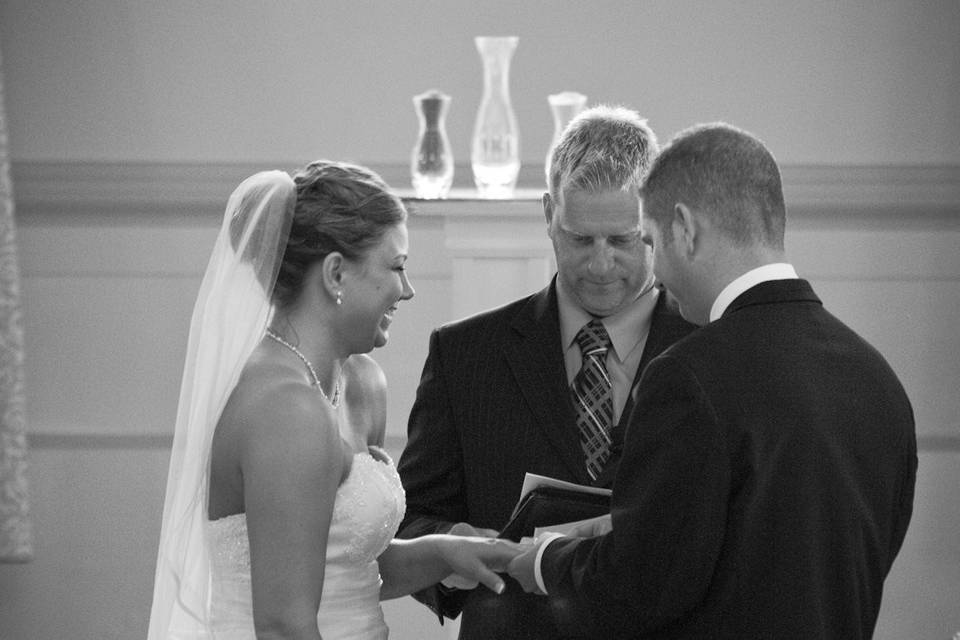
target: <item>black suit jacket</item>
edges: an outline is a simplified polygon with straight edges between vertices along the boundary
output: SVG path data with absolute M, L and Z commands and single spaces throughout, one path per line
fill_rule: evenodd
M 806 280 L 764 282 L 739 296 L 721 318 L 680 341 L 647 366 L 628 430 L 612 502 L 613 531 L 606 536 L 580 541 L 563 538 L 547 546 L 541 567 L 549 594 L 583 599 L 615 637 L 658 638 L 753 638 L 854 639 L 871 637 L 880 606 L 883 582 L 902 543 L 911 514 L 917 461 L 913 411 L 900 383 L 882 355 L 824 309 Z
M 408 442 L 398 464 L 407 497 L 407 511 L 399 536 L 410 537 L 448 530 L 453 523 L 463 521 L 478 527 L 500 530 L 506 523 L 517 500 L 526 471 L 583 484 L 593 484 L 586 470 L 568 389 L 559 328 L 555 283 L 531 296 L 435 330 L 408 425 Z M 453 619 L 463 609 L 461 637 L 557 638 L 549 623 L 551 603 L 526 594 L 511 579 L 506 594 L 495 596 L 485 588 L 449 594 L 435 587 L 417 595 L 420 600 Z M 635 382 L 647 361 L 694 328 L 682 319 L 664 292 L 660 294 Z M 614 476 L 626 418 L 630 412 L 631 398 L 612 434 L 614 442 L 612 459 L 595 484 L 608 487 Z

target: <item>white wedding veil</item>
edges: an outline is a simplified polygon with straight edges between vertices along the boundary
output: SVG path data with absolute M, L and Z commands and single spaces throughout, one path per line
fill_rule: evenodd
M 247 359 L 263 336 L 271 313 L 271 294 L 290 230 L 296 199 L 296 188 L 290 176 L 280 170 L 257 173 L 243 181 L 230 196 L 222 224 L 198 294 L 192 317 L 168 475 L 148 636 L 149 640 L 208 637 L 210 577 L 209 549 L 206 534 L 210 447 L 214 428 Z

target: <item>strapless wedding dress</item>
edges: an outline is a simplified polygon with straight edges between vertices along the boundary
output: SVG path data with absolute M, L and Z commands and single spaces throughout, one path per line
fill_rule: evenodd
M 404 492 L 394 463 L 382 449 L 371 447 L 371 452 L 354 454 L 350 473 L 337 491 L 328 540 L 324 582 L 320 606 L 317 616 L 319 629 L 324 640 L 348 639 L 381 640 L 389 636 L 379 601 L 380 581 L 377 560 L 395 534 L 405 510 Z M 211 623 L 218 639 L 243 640 L 255 638 L 251 599 L 249 549 L 245 514 L 236 514 L 207 523 L 210 528 L 212 575 Z

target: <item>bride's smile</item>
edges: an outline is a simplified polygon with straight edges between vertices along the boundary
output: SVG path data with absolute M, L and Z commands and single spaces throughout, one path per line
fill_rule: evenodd
M 412 298 L 415 292 L 408 278 L 405 266 L 408 249 L 408 234 L 406 225 L 401 223 L 386 230 L 379 243 L 372 248 L 364 261 L 356 290 L 344 290 L 344 302 L 350 297 L 350 303 L 355 303 L 363 306 L 362 314 L 364 319 L 358 321 L 358 327 L 367 327 L 367 336 L 372 336 L 372 344 L 367 350 L 385 345 L 389 337 L 389 330 L 400 302 Z

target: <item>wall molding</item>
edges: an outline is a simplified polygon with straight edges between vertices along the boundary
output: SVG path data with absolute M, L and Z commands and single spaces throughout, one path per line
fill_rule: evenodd
M 299 165 L 294 162 L 198 163 L 42 161 L 14 161 L 11 166 L 18 217 L 28 218 L 38 215 L 72 215 L 82 213 L 154 213 L 191 215 L 206 214 L 219 216 L 230 192 L 245 177 L 261 169 L 272 168 L 294 171 Z M 875 216 L 901 215 L 907 209 L 912 217 L 960 220 L 960 165 L 787 165 L 782 168 L 785 194 L 790 210 L 801 215 L 852 214 Z M 538 199 L 543 189 L 543 165 L 524 165 L 520 175 L 518 200 Z M 370 164 L 405 197 L 411 197 L 408 166 L 399 164 Z M 456 198 L 470 199 L 475 195 L 469 183 L 470 166 L 458 165 L 454 187 Z M 419 201 L 418 211 L 427 216 L 442 209 L 442 201 Z
M 46 450 L 168 450 L 172 447 L 173 435 L 166 433 L 111 433 L 51 431 L 27 434 L 28 449 Z M 942 435 L 917 435 L 918 453 L 960 453 L 960 435 Z M 406 443 L 406 436 L 387 433 L 385 437 L 385 447 L 389 450 L 400 451 Z M 954 430 L 960 433 L 960 425 Z
M 167 450 L 172 449 L 173 437 L 172 433 L 126 433 L 47 431 L 27 434 L 28 448 L 38 450 Z M 386 448 L 392 450 L 401 450 L 406 441 L 406 436 L 387 433 L 384 439 Z M 957 450 L 960 451 L 960 437 L 957 437 Z

